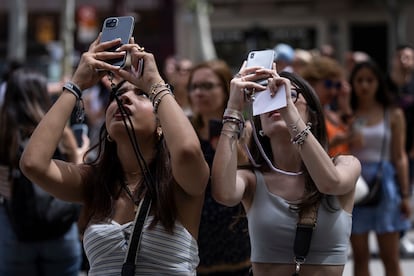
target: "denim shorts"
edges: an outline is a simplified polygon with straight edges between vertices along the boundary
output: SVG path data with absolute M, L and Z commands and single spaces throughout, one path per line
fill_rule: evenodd
M 411 224 L 409 219 L 404 217 L 400 210 L 401 198 L 399 190 L 399 185 L 396 181 L 396 174 L 393 166 L 389 161 L 384 161 L 382 165 L 383 174 L 382 187 L 382 197 L 380 202 L 377 206 L 369 207 L 365 207 L 355 206 L 353 210 L 353 215 L 352 234 L 360 234 L 372 231 L 379 233 L 383 233 L 398 232 L 406 230 L 410 228 Z M 379 163 L 367 163 L 361 162 L 362 168 L 362 176 L 369 182 L 374 176 L 379 167 Z

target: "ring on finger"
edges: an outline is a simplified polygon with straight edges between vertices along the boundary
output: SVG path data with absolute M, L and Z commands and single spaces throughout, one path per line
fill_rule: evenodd
M 237 73 L 235 76 L 235 78 L 241 78 L 242 77 L 241 73 Z

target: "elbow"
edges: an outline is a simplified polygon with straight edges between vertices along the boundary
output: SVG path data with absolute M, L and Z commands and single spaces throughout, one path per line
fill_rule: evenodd
M 177 161 L 183 164 L 192 160 L 194 160 L 191 162 L 198 162 L 195 160 L 199 160 L 205 162 L 204 156 L 200 145 L 197 140 L 196 142 L 189 142 L 187 143 L 183 142 L 180 147 L 176 152 L 172 153 L 172 157 L 173 155 Z
M 34 175 L 37 174 L 40 170 L 39 163 L 36 159 L 34 154 L 30 154 L 23 152 L 23 153 L 19 161 L 19 165 L 20 169 L 26 177 L 30 178 Z
M 234 197 L 234 193 L 229 193 L 219 188 L 220 187 L 222 183 L 217 183 L 217 181 L 214 181 L 214 178 L 212 178 L 211 185 L 211 193 L 214 200 L 219 203 L 223 205 L 228 207 L 232 207 L 238 204 L 241 201 L 237 201 Z
M 329 181 L 325 181 L 319 185 L 318 184 L 318 189 L 321 193 L 330 195 L 332 194 L 336 194 L 338 190 L 338 186 L 339 188 L 341 186 L 341 182 L 339 176 L 335 177 L 329 178 Z

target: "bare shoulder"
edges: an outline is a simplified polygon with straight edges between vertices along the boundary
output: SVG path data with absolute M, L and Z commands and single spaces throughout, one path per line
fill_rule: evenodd
M 399 123 L 405 120 L 404 114 L 402 109 L 399 107 L 394 107 L 390 109 L 390 117 L 391 123 Z

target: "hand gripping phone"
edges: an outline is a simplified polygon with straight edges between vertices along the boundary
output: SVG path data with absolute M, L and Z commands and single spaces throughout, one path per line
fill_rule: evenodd
M 274 50 L 268 49 L 270 50 L 265 50 L 253 51 L 249 52 L 247 59 L 246 65 L 247 69 L 248 67 L 259 66 L 263 67 L 267 69 L 272 69 L 272 65 L 274 61 L 275 54 Z M 263 86 L 267 86 L 267 79 L 262 79 L 260 80 L 255 81 Z
M 134 17 L 130 16 L 122 16 L 120 17 L 110 17 L 105 19 L 102 27 L 102 31 L 101 42 L 110 41 L 119 38 L 121 39 L 121 44 L 107 50 L 110 51 L 115 51 L 119 47 L 124 44 L 128 44 L 134 29 Z M 122 58 L 112 59 L 105 61 L 111 64 L 116 66 L 120 66 L 122 69 L 125 65 L 127 56 L 126 55 Z

